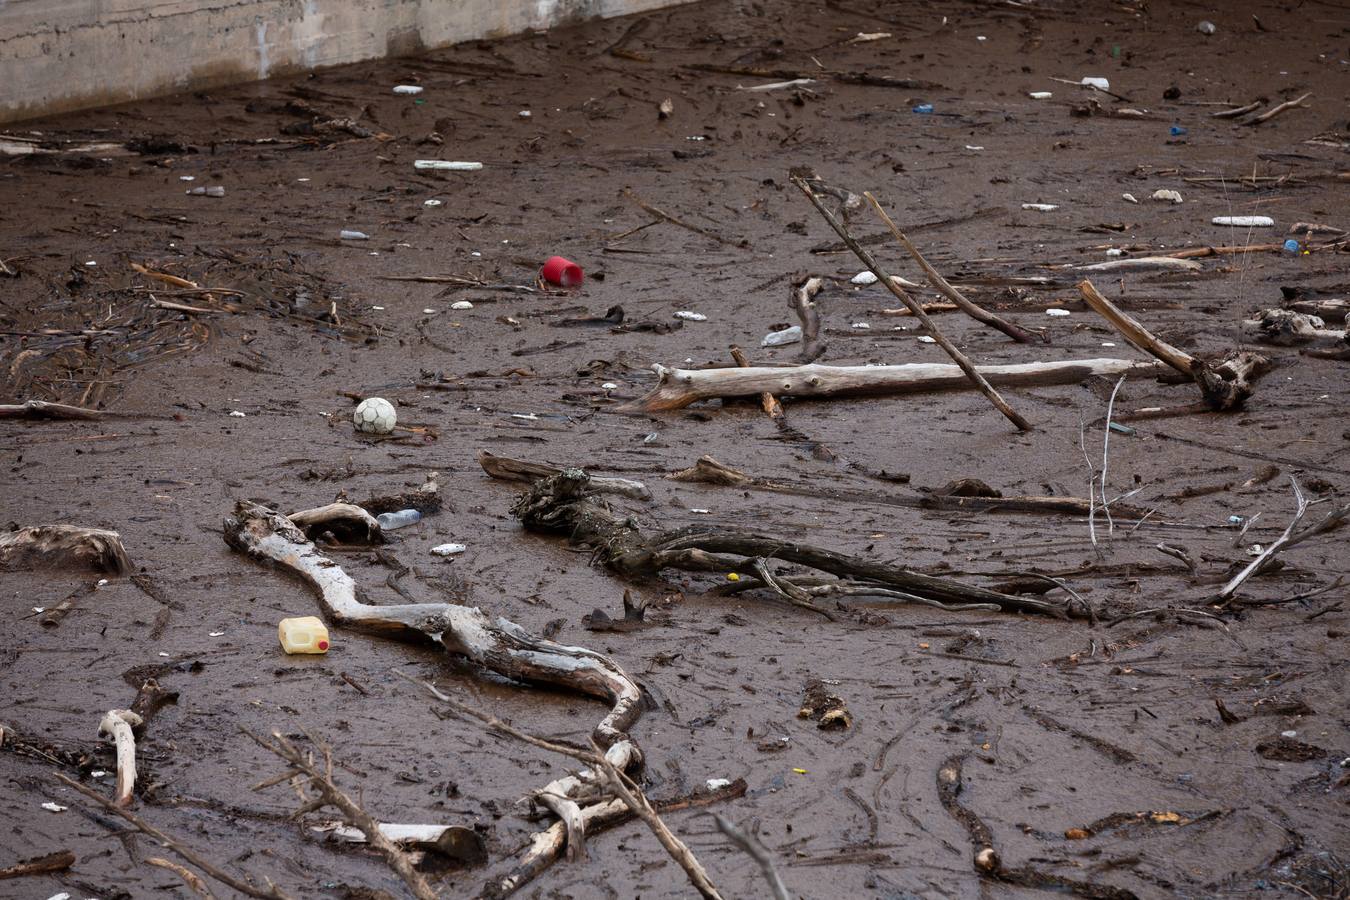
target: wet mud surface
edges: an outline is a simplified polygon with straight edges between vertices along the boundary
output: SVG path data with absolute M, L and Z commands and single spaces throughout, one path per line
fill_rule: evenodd
M 326 657 L 284 657 L 276 621 L 318 610 L 307 588 L 228 549 L 220 523 L 242 497 L 290 511 L 414 487 L 439 471 L 447 507 L 393 536 L 385 553 L 412 571 L 395 582 L 417 600 L 466 602 L 615 658 L 653 700 L 636 727 L 652 797 L 677 797 L 713 778 L 746 779 L 747 795 L 714 808 L 759 833 L 795 896 L 1034 897 L 1047 887 L 981 878 L 966 827 L 945 808 L 937 771 L 962 755 L 960 803 L 986 823 L 1005 866 L 1148 897 L 1347 896 L 1347 588 L 1293 601 L 1349 575 L 1343 529 L 1296 546 L 1224 610 L 1205 604 L 1234 565 L 1279 536 L 1292 514 L 1291 474 L 1325 510 L 1350 492 L 1348 364 L 1278 346 L 1244 411 L 1141 421 L 1110 438 L 1107 493 L 1150 515 L 1096 516 L 1094 544 L 1084 515 L 921 508 L 925 490 L 974 477 L 1009 495 L 1086 496 L 1113 381 L 1004 391 L 1037 429 L 1020 435 L 975 391 L 786 403 L 788 431 L 750 402 L 710 402 L 659 415 L 620 411 L 656 385 L 650 364 L 729 365 L 731 343 L 759 362 L 794 362 L 801 345 L 761 350 L 761 336 L 796 321 L 787 301 L 795 276 L 820 274 L 828 364 L 946 362 L 885 291 L 848 283 L 858 270 L 788 178 L 801 165 L 832 185 L 874 192 L 940 270 L 978 300 L 1051 341 L 1024 345 L 951 312 L 935 321 L 969 356 L 986 363 L 1139 355 L 1081 302 L 1068 266 L 1193 246 L 1280 242 L 1296 220 L 1349 227 L 1347 13 L 1340 3 L 960 3 L 713 2 L 289 79 L 21 124 L 5 134 L 51 142 L 137 143 L 138 149 L 0 156 L 0 302 L 1 400 L 53 399 L 131 415 L 92 422 L 0 422 L 4 521 L 96 525 L 120 531 L 140 581 L 81 572 L 0 572 L 0 720 L 47 749 L 47 758 L 0 749 L 3 865 L 66 848 L 78 857 L 67 873 L 0 882 L 3 896 L 191 896 L 175 874 L 138 861 L 167 854 L 51 778 L 58 769 L 111 793 L 112 752 L 95 738 L 103 712 L 128 705 L 147 674 L 180 696 L 146 730 L 137 813 L 235 874 L 309 898 L 406 892 L 377 855 L 333 844 L 289 816 L 299 802 L 287 786 L 250 791 L 281 766 L 239 731 L 312 732 L 332 744 L 338 781 L 382 820 L 480 826 L 490 861 L 440 873 L 445 896 L 471 896 L 512 862 L 535 829 L 517 802 L 571 764 L 434 710 L 396 668 L 542 736 L 583 742 L 605 707 L 585 697 L 508 683 L 427 647 L 337 630 Z M 752 529 L 988 586 L 1024 572 L 1055 573 L 1098 611 L 1101 621 L 855 603 L 830 621 L 759 592 L 724 597 L 713 574 L 630 584 L 590 564 L 589 551 L 521 530 L 508 511 L 520 486 L 489 480 L 474 461 L 477 450 L 645 480 L 652 502 L 617 501 L 647 530 L 693 525 Z M 1350 255 L 1333 249 L 1302 255 L 1256 252 L 1199 259 L 1200 271 L 1093 276 L 1098 287 L 1167 340 L 1200 355 L 1244 345 L 1241 319 L 1280 303 L 1282 286 L 1344 298 Z M 556 864 L 521 893 L 541 897 L 688 896 L 686 877 L 638 822 L 591 838 L 586 862 Z M 728 897 L 767 895 L 756 865 L 695 809 L 668 817 Z M 667 481 L 703 454 L 796 491 L 760 491 Z M 425 429 L 378 441 L 352 433 L 351 396 L 395 399 L 401 423 Z M 1116 411 L 1195 402 L 1195 386 L 1130 378 L 1117 394 Z M 374 603 L 402 602 L 373 552 L 334 553 Z M 1265 95 L 1272 104 L 1312 91 L 1310 105 L 1250 128 L 1209 114 Z M 587 270 L 579 291 L 515 292 L 555 252 Z M 625 587 L 649 604 L 645 628 L 593 633 L 581 620 L 598 609 L 619 620 Z M 847 704 L 849 728 L 797 717 L 809 686 Z M 1275 229 L 1218 229 L 1214 215 L 1271 215 Z M 415 172 L 423 158 L 482 161 L 480 172 Z M 860 85 L 823 71 L 912 79 L 930 87 Z M 913 281 L 922 275 L 893 245 L 875 245 L 884 262 Z M 1103 75 L 1122 100 L 1051 80 Z M 133 263 L 217 290 L 209 296 L 135 272 Z M 59 627 L 42 627 L 40 612 L 82 592 Z M 760 93 L 736 89 L 799 75 L 816 83 Z M 564 325 L 622 306 L 621 327 Z M 625 191 L 706 233 L 652 219 Z M 865 208 L 851 215 L 855 234 L 882 232 Z M 449 560 L 428 551 L 449 540 L 469 547 Z M 1181 191 L 1182 205 L 1148 200 L 1157 188 Z M 1261 515 L 1241 540 L 1229 517 Z M 453 274 L 467 284 L 387 280 Z M 1146 613 L 1157 608 L 1197 608 L 1213 617 Z M 759 67 L 762 76 L 694 68 Z M 1181 547 L 1195 570 L 1155 546 Z M 184 194 L 216 184 L 223 198 Z

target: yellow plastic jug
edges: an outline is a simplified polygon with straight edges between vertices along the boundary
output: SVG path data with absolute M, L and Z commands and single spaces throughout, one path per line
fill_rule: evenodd
M 287 654 L 322 654 L 327 652 L 330 646 L 328 632 L 322 620 L 315 616 L 285 618 L 278 625 L 278 633 L 281 644 Z

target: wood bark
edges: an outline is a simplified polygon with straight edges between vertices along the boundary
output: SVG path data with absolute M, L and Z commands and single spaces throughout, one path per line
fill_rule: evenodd
M 813 364 L 795 367 L 763 367 L 684 370 L 657 365 L 653 367 L 660 380 L 657 388 L 635 403 L 636 410 L 655 411 L 679 409 L 697 401 L 714 398 L 757 396 L 764 392 L 799 397 L 827 397 L 841 395 L 888 395 L 973 387 L 961 368 L 953 364 L 917 363 L 892 366 L 864 366 L 842 367 Z M 1148 375 L 1158 372 L 1156 364 L 1110 358 L 979 366 L 978 370 L 988 381 L 1001 386 L 1020 386 L 1077 383 L 1091 376 Z
M 132 567 L 118 532 L 90 527 L 66 525 L 43 525 L 26 527 L 10 532 L 0 533 L 0 565 L 19 567 L 45 566 L 65 568 L 86 568 L 119 575 L 130 571 Z

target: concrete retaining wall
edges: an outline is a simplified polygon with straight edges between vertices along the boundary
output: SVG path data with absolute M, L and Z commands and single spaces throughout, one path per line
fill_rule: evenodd
M 388 56 L 413 54 L 426 49 L 591 18 L 621 15 L 673 4 L 681 0 L 0 0 L 0 122 L 196 89 L 267 78 L 274 75 Z

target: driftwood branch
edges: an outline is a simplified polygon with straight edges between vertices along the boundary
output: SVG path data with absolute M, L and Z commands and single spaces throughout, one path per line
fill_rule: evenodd
M 1101 294 L 1089 280 L 1077 284 L 1081 294 L 1090 307 L 1105 319 L 1133 346 L 1193 379 L 1200 389 L 1205 402 L 1216 411 L 1239 409 L 1252 392 L 1251 377 L 1264 371 L 1270 365 L 1265 358 L 1252 354 L 1238 354 L 1222 365 L 1213 366 L 1163 341 Z
M 1242 124 L 1247 125 L 1260 125 L 1287 111 L 1297 108 L 1303 108 L 1307 105 L 1305 101 L 1313 95 L 1310 91 L 1293 100 L 1281 103 L 1264 113 Z
M 0 533 L 0 565 L 21 568 L 44 566 L 59 568 L 86 568 L 113 574 L 124 574 L 133 568 L 117 531 L 89 527 L 65 525 L 27 526 L 11 532 Z
M 821 319 L 815 298 L 825 284 L 824 279 L 817 277 L 811 277 L 794 287 L 791 293 L 790 307 L 797 313 L 802 325 L 803 347 L 798 357 L 802 363 L 810 363 L 821 357 L 827 350 L 827 346 L 820 336 L 821 326 Z
M 152 857 L 144 860 L 145 864 L 168 870 L 179 876 L 193 893 L 207 900 L 214 900 L 214 896 L 204 881 L 195 873 L 183 866 L 161 857 Z
M 64 871 L 72 866 L 76 860 L 75 854 L 67 849 L 20 861 L 15 864 L 0 869 L 0 880 L 54 873 Z
M 930 283 L 962 311 L 976 320 L 997 329 L 1020 343 L 1033 343 L 1038 338 L 1030 332 L 984 309 L 968 299 L 949 283 L 923 256 L 917 248 L 889 216 L 870 192 L 864 192 L 864 197 L 896 238 L 922 268 Z M 1041 335 L 1040 340 L 1048 343 L 1048 337 Z
M 333 503 L 320 507 L 290 514 L 287 518 L 312 539 L 321 536 L 326 532 L 334 533 L 346 539 L 355 539 L 365 543 L 379 543 L 384 541 L 383 530 L 376 518 L 362 507 L 346 503 Z
M 815 397 L 903 394 L 969 388 L 971 383 L 959 365 L 935 363 L 913 363 L 893 366 L 856 366 L 840 367 L 815 364 L 793 367 L 762 367 L 685 370 L 657 365 L 653 367 L 659 378 L 658 386 L 630 407 L 642 411 L 676 410 L 701 400 L 726 397 L 755 397 L 767 392 L 780 396 Z M 1158 372 L 1155 364 L 1112 358 L 979 366 L 977 371 L 990 382 L 1002 386 L 1029 386 L 1078 383 L 1091 376 L 1148 375 Z
M 768 884 L 774 900 L 794 900 L 791 895 L 776 868 L 766 848 L 756 839 L 720 814 L 712 813 L 717 828 L 738 847 L 748 854 L 760 868 Z
M 318 799 L 306 807 L 325 805 L 337 809 L 348 823 L 360 830 L 374 849 L 379 852 L 418 900 L 438 900 L 438 893 L 415 867 L 410 857 L 382 832 L 378 821 L 353 799 L 335 785 L 331 776 L 331 755 L 327 747 L 310 737 L 311 743 L 318 744 L 329 764 L 322 771 L 315 763 L 311 755 L 305 753 L 278 731 L 272 732 L 270 741 L 242 728 L 249 738 L 287 763 L 290 772 L 302 774 L 308 779 L 307 785 L 318 793 Z
M 128 806 L 131 801 L 137 777 L 135 753 L 136 749 L 133 728 L 143 724 L 142 717 L 130 710 L 113 709 L 107 712 L 100 722 L 98 732 L 101 737 L 111 738 L 115 743 L 116 765 L 116 791 L 114 801 L 118 806 Z
M 102 411 L 38 400 L 31 400 L 20 404 L 0 405 L 0 419 L 59 420 L 101 420 L 107 415 Z
M 785 414 L 782 405 L 772 393 L 767 391 L 760 394 L 761 404 L 766 414 L 775 421 L 783 420 Z M 737 365 L 742 368 L 750 368 L 751 364 L 745 353 L 740 347 L 734 345 L 730 348 L 730 352 Z
M 478 455 L 478 460 L 485 473 L 496 479 L 531 484 L 559 473 L 562 469 L 550 465 L 495 455 L 482 449 Z M 627 479 L 597 476 L 591 481 L 596 492 L 613 494 L 647 502 L 653 498 L 650 491 L 643 482 Z
M 260 889 L 229 874 L 211 863 L 190 848 L 97 792 L 60 773 L 53 773 L 53 778 L 127 821 L 137 830 L 158 841 L 167 849 L 175 853 L 214 879 L 247 896 L 264 900 L 293 900 L 290 896 L 267 879 L 268 886 L 266 890 Z
M 868 268 L 919 320 L 942 349 L 952 358 L 963 373 L 990 401 L 994 406 L 1021 431 L 1031 430 L 1031 424 L 1011 408 L 964 354 L 947 339 L 919 304 L 895 282 L 889 274 L 882 270 L 875 258 L 854 239 L 845 226 L 834 217 L 802 177 L 793 175 L 792 180 L 839 236 Z
M 643 535 L 629 517 L 617 515 L 588 493 L 586 472 L 572 468 L 534 486 L 518 500 L 512 511 L 527 530 L 567 534 L 576 542 L 596 548 L 596 560 L 619 575 L 629 577 L 652 576 L 664 569 L 721 573 L 753 571 L 756 558 L 813 568 L 841 580 L 840 587 L 867 588 L 869 592 L 901 599 L 911 597 L 940 604 L 989 604 L 1001 610 L 1042 613 L 1067 618 L 1066 608 L 1047 601 L 1011 595 L 762 534 L 738 531 L 685 528 L 649 537 Z

